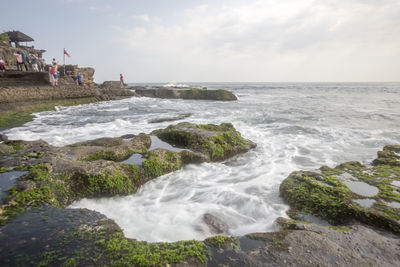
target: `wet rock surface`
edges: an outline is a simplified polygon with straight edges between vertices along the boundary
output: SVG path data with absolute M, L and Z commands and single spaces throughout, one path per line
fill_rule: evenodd
M 355 225 L 343 227 L 330 227 L 314 224 L 295 221 L 278 217 L 277 222 L 281 227 L 282 231 L 267 233 L 256 233 L 236 238 L 220 237 L 219 236 L 204 240 L 210 247 L 210 256 L 206 266 L 396 266 L 400 260 L 400 239 L 396 236 L 378 231 L 372 228 L 360 225 Z

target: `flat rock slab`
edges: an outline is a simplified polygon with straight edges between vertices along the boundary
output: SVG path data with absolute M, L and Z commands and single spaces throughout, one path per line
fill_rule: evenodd
M 229 101 L 237 100 L 237 98 L 232 92 L 225 90 L 221 89 L 215 90 L 211 90 L 195 88 L 172 88 L 158 87 L 154 88 L 138 87 L 132 87 L 137 95 L 142 96 L 157 98 L 176 99 L 185 99 L 206 100 Z

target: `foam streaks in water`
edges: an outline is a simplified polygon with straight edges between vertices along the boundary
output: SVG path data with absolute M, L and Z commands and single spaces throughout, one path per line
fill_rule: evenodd
M 135 98 L 64 108 L 59 110 L 39 113 L 34 121 L 5 133 L 12 139 L 42 139 L 59 146 L 106 136 L 120 136 L 127 134 L 149 133 L 153 130 L 166 127 L 171 122 L 147 123 L 150 120 L 189 112 L 193 115 L 185 120 L 195 123 L 211 123 L 232 122 L 244 137 L 257 143 L 257 149 L 223 163 L 204 164 L 187 166 L 182 170 L 157 179 L 143 186 L 135 195 L 108 199 L 82 200 L 72 205 L 97 210 L 116 220 L 128 237 L 152 241 L 170 241 L 182 239 L 203 239 L 212 234 L 202 219 L 203 213 L 211 213 L 227 223 L 233 235 L 273 230 L 273 221 L 279 216 L 284 216 L 287 208 L 279 197 L 278 189 L 282 180 L 295 170 L 312 170 L 324 165 L 332 166 L 350 160 L 369 162 L 385 144 L 400 143 L 400 124 L 396 122 L 400 109 L 400 84 L 189 84 L 191 86 L 232 89 L 239 97 L 239 101 L 229 102 L 197 101 L 170 99 Z

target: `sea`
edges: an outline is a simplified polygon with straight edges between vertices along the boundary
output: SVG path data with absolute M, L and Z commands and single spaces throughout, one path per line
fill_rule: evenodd
M 278 217 L 286 217 L 287 206 L 279 194 L 280 183 L 293 171 L 317 169 L 324 165 L 332 167 L 347 161 L 358 161 L 367 165 L 375 158 L 378 151 L 388 144 L 400 144 L 400 83 L 188 83 L 184 84 L 163 84 L 167 86 L 189 86 L 212 89 L 225 89 L 233 91 L 239 100 L 231 102 L 134 97 L 127 99 L 67 107 L 59 106 L 53 111 L 36 113 L 34 120 L 22 126 L 2 131 L 11 139 L 33 140 L 42 139 L 55 146 L 61 146 L 102 137 L 116 137 L 128 134 L 146 133 L 184 121 L 200 124 L 218 124 L 230 121 L 244 138 L 250 139 L 258 145 L 255 149 L 222 162 L 187 165 L 182 169 L 150 181 L 132 195 L 97 199 L 82 199 L 72 204 L 69 208 L 85 208 L 98 211 L 115 221 L 123 230 L 127 237 L 139 240 L 152 241 L 201 240 L 214 235 L 203 219 L 205 214 L 211 214 L 229 226 L 229 235 L 236 236 L 249 233 L 274 231 L 278 229 L 274 222 Z M 172 122 L 151 123 L 152 120 L 175 117 L 190 112 L 190 117 Z

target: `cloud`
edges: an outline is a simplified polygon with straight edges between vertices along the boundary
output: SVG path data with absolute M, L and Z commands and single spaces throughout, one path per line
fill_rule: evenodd
M 142 14 L 138 15 L 134 15 L 131 17 L 135 20 L 143 22 L 150 22 L 150 18 L 148 14 Z
M 376 68 L 400 68 L 399 63 L 393 63 L 393 59 L 400 60 L 400 15 L 400 3 L 394 0 L 374 1 L 349 0 L 345 2 L 336 0 L 306 0 L 302 1 L 286 0 L 263 0 L 223 6 L 217 9 L 210 5 L 202 5 L 185 10 L 180 23 L 168 24 L 165 20 L 144 26 L 126 29 L 120 39 L 123 44 L 146 57 L 156 57 L 162 62 L 173 62 L 184 65 L 186 69 L 170 68 L 170 72 L 187 72 L 189 67 L 194 73 L 204 69 L 228 79 L 230 76 L 239 77 L 243 80 L 262 80 L 274 78 L 296 80 L 312 79 L 316 80 L 320 77 L 328 80 L 377 78 L 390 79 L 389 74 L 385 76 L 376 72 Z M 149 19 L 146 14 L 141 20 Z

